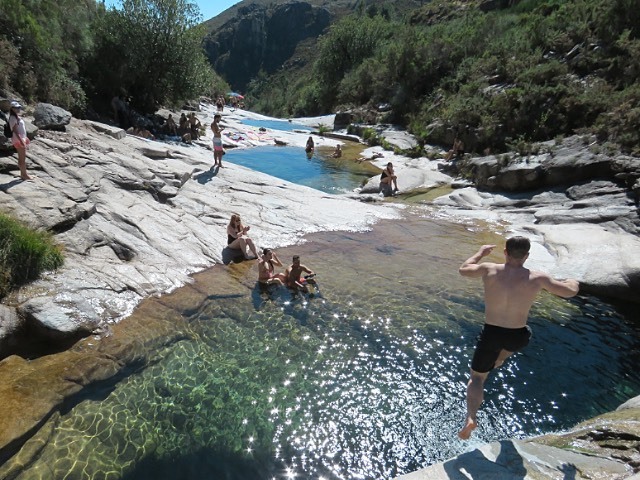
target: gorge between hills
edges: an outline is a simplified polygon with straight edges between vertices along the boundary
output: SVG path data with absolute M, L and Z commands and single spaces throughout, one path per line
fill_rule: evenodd
M 589 140 L 578 136 L 544 144 L 537 155 L 466 158 L 464 164 L 441 165 L 443 160 L 411 158 L 375 147 L 361 152 L 377 168 L 393 161 L 400 181 L 400 196 L 388 200 L 377 196 L 377 176 L 356 192 L 329 194 L 226 162 L 224 169 L 211 170 L 210 134 L 192 145 L 144 140 L 105 124 L 72 119 L 64 131 L 39 130 L 27 158 L 36 180 L 20 183 L 14 156 L 0 158 L 0 208 L 31 226 L 51 230 L 65 251 L 66 265 L 8 296 L 2 308 L 2 335 L 0 441 L 0 478 L 195 478 L 210 473 L 236 478 L 281 478 L 290 473 L 305 478 L 461 478 L 462 470 L 507 478 L 556 478 L 570 468 L 575 478 L 631 477 L 640 463 L 637 397 L 624 410 L 608 413 L 640 392 L 640 377 L 635 373 L 640 327 L 637 306 L 640 277 L 636 159 L 595 149 Z M 463 416 L 464 384 L 474 340 L 483 319 L 480 287 L 457 276 L 457 266 L 483 243 L 498 243 L 513 232 L 528 235 L 534 243 L 529 266 L 581 281 L 580 298 L 567 303 L 545 295 L 531 314 L 537 341 L 501 374 L 487 395 L 485 423 L 471 447 L 453 438 Z M 265 297 L 255 288 L 256 262 L 234 262 L 226 248 L 225 228 L 232 213 L 241 213 L 257 245 L 277 249 L 284 263 L 296 252 L 319 274 L 320 297 L 292 300 L 285 292 Z M 309 134 L 314 136 L 319 155 L 347 140 L 310 133 L 319 124 L 330 125 L 334 118 L 306 119 L 310 132 L 261 131 L 241 121 L 262 116 L 238 110 L 224 114 L 227 150 L 281 142 L 302 149 Z M 403 149 L 411 137 L 387 127 L 380 133 Z M 204 103 L 198 116 L 208 126 L 214 110 Z

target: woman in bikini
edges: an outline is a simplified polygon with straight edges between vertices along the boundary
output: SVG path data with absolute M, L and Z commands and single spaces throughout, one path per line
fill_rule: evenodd
M 286 281 L 286 276 L 282 273 L 275 274 L 275 266 L 281 267 L 283 265 L 275 253 L 271 249 L 265 248 L 263 251 L 262 259 L 259 261 L 258 266 L 259 271 L 258 278 L 259 283 L 263 285 L 283 285 Z
M 228 248 L 241 250 L 242 254 L 247 260 L 254 259 L 259 257 L 256 248 L 252 239 L 247 236 L 250 226 L 244 226 L 241 221 L 240 215 L 236 214 L 233 214 L 227 227 L 228 241 Z M 254 256 L 255 257 L 249 257 L 246 252 L 247 246 L 250 249 Z
M 393 166 L 391 162 L 389 162 L 386 167 L 383 171 L 381 175 L 380 184 L 380 191 L 383 192 L 384 196 L 390 196 L 394 192 L 398 191 L 397 181 L 397 177 L 394 172 Z M 392 192 L 391 188 L 392 184 L 394 186 L 394 190 Z

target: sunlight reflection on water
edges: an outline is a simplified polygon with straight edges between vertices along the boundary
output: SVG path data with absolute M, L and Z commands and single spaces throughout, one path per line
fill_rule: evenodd
M 57 421 L 50 442 L 27 472 L 16 478 L 105 478 L 148 479 L 205 478 L 264 479 L 276 478 L 389 479 L 467 450 L 470 446 L 455 438 L 464 416 L 464 397 L 470 357 L 482 322 L 483 307 L 480 284 L 457 276 L 457 266 L 482 244 L 497 240 L 493 235 L 440 220 L 412 216 L 400 222 L 385 222 L 367 233 L 326 233 L 313 236 L 313 242 L 277 251 L 285 263 L 295 253 L 318 274 L 321 296 L 311 299 L 295 298 L 283 290 L 266 295 L 254 288 L 257 268 L 253 262 L 217 267 L 197 277 L 197 288 L 212 296 L 188 316 L 194 336 L 158 352 L 158 362 L 122 381 L 111 391 L 87 399 Z M 612 307 L 588 296 L 567 302 L 544 294 L 531 311 L 532 343 L 490 378 L 473 445 L 507 437 L 522 437 L 567 427 L 578 421 L 613 408 L 640 391 L 640 376 L 637 372 L 639 327 Z M 180 290 L 165 298 L 165 304 L 183 305 Z M 231 289 L 235 294 L 214 299 L 214 293 Z

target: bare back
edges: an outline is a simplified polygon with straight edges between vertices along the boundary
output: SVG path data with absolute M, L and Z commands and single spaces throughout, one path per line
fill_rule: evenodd
M 492 325 L 508 328 L 520 328 L 526 326 L 529 311 L 537 295 L 544 286 L 539 280 L 541 275 L 522 266 L 513 266 L 506 264 L 485 264 L 486 273 L 483 277 L 484 289 L 486 323 Z

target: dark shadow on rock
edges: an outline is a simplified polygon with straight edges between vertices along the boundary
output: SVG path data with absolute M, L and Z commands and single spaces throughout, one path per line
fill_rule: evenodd
M 564 464 L 560 467 L 560 471 L 565 474 L 564 475 L 563 480 L 574 480 L 576 479 L 577 469 L 575 465 L 571 464 Z
M 240 250 L 226 247 L 222 251 L 222 260 L 223 264 L 227 265 L 231 263 L 239 263 L 246 260 L 244 256 Z
M 199 174 L 193 178 L 197 181 L 197 182 L 203 185 L 207 183 L 213 179 L 213 177 L 217 176 L 217 175 L 219 171 L 219 167 L 215 166 L 217 167 L 212 167 L 208 170 Z
M 24 180 L 19 179 L 15 179 L 3 184 L 0 184 L 0 191 L 6 192 L 13 187 L 23 182 Z
M 499 441 L 500 445 L 500 452 L 495 461 L 489 460 L 481 451 L 477 449 L 459 456 L 444 463 L 443 466 L 449 480 L 488 479 L 515 480 L 522 480 L 526 477 L 527 473 L 522 457 L 515 447 L 512 441 L 508 440 Z

